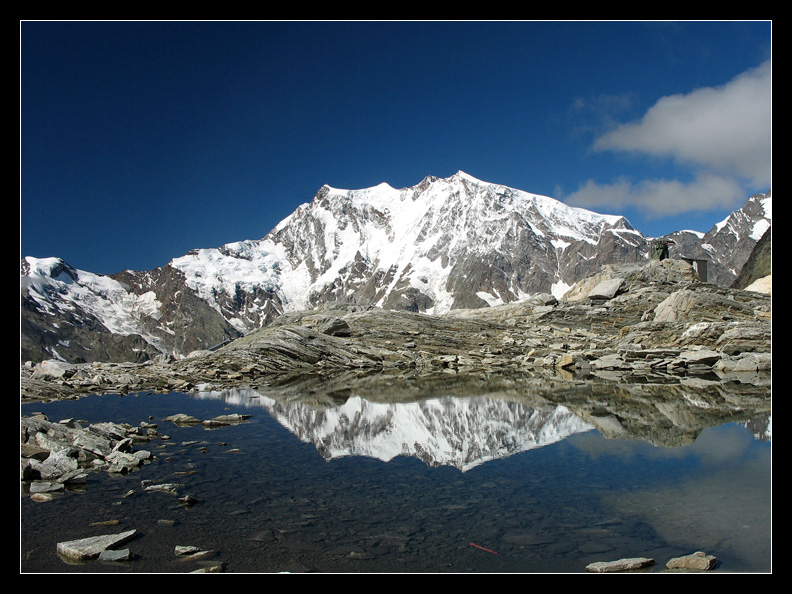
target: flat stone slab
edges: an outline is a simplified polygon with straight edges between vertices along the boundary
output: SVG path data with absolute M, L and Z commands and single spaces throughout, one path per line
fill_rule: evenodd
M 117 534 L 95 536 L 77 540 L 62 542 L 57 544 L 57 552 L 61 555 L 70 559 L 81 560 L 96 558 L 107 549 L 112 549 L 133 539 L 137 533 L 135 529 Z
M 650 566 L 655 563 L 654 559 L 648 558 L 638 557 L 636 558 L 626 558 L 608 562 L 598 562 L 592 563 L 586 566 L 586 571 L 590 572 L 601 573 L 615 572 L 635 570 Z
M 131 553 L 129 549 L 116 550 L 108 549 L 101 552 L 98 557 L 99 561 L 112 562 L 123 562 L 131 560 Z
M 625 278 L 613 278 L 611 279 L 604 280 L 599 283 L 589 292 L 588 297 L 591 299 L 603 299 L 607 300 L 613 298 L 625 282 Z

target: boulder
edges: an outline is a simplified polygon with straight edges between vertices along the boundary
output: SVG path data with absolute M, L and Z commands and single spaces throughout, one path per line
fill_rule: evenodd
M 347 322 L 342 318 L 336 316 L 322 315 L 314 315 L 302 317 L 301 324 L 304 326 L 313 328 L 322 333 L 332 336 L 350 336 L 351 330 Z
M 679 569 L 703 571 L 714 569 L 718 559 L 714 556 L 700 551 L 689 555 L 673 558 L 666 563 L 666 568 L 671 569 Z
M 754 318 L 753 309 L 729 295 L 686 288 L 675 291 L 656 307 L 654 311 L 654 322 L 698 322 L 715 320 L 719 321 L 727 317 L 737 317 Z
M 73 374 L 77 367 L 75 365 L 56 360 L 46 360 L 35 366 L 33 373 L 33 378 L 46 380 L 59 379 L 69 377 Z
M 609 279 L 606 279 L 600 282 L 593 287 L 588 294 L 588 298 L 594 300 L 608 300 L 613 298 L 622 287 L 626 279 L 618 277 Z
M 200 419 L 182 413 L 179 413 L 165 417 L 163 420 L 172 422 L 178 425 L 196 425 L 201 423 Z
M 758 279 L 749 285 L 745 289 L 746 291 L 750 291 L 768 294 L 772 294 L 772 275 L 768 275 L 768 276 Z
M 538 293 L 531 296 L 528 300 L 529 303 L 533 305 L 544 306 L 551 306 L 555 305 L 559 302 L 556 297 L 549 293 Z

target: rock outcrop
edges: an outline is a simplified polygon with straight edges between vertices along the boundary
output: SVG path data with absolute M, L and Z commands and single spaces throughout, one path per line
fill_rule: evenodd
M 236 340 L 215 351 L 200 351 L 184 359 L 160 358 L 140 364 L 93 363 L 74 366 L 49 362 L 21 367 L 21 395 L 24 400 L 76 397 L 93 393 L 125 393 L 145 391 L 181 391 L 267 385 L 309 375 L 409 370 L 415 374 L 561 370 L 577 377 L 603 372 L 684 374 L 695 373 L 767 372 L 771 367 L 771 296 L 716 286 L 698 281 L 690 265 L 679 260 L 662 260 L 640 265 L 605 266 L 600 273 L 575 285 L 560 302 L 548 295 L 497 307 L 453 311 L 441 316 L 377 308 L 299 312 L 283 315 L 272 324 Z
M 750 256 L 732 285 L 733 288 L 752 290 L 770 293 L 768 285 L 772 284 L 766 279 L 770 279 L 772 274 L 772 248 L 771 229 L 768 229 L 755 246 Z
M 102 470 L 109 473 L 124 474 L 134 471 L 150 461 L 152 454 L 147 450 L 138 448 L 157 434 L 156 427 L 142 425 L 137 427 L 108 422 L 86 425 L 70 419 L 62 422 L 53 422 L 40 415 L 20 419 L 20 478 L 32 495 L 47 499 L 50 494 L 65 491 L 71 486 L 84 483 L 89 472 Z

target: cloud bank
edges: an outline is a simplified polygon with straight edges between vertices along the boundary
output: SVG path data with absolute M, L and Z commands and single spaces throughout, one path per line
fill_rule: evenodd
M 589 208 L 606 206 L 617 207 L 631 206 L 643 210 L 650 216 L 729 207 L 745 199 L 745 187 L 771 187 L 771 60 L 756 68 L 746 71 L 723 86 L 698 89 L 690 93 L 667 96 L 657 101 L 640 120 L 620 125 L 598 138 L 592 147 L 596 151 L 626 152 L 671 160 L 693 171 L 693 180 L 685 183 L 674 180 L 658 180 L 633 182 L 623 178 L 605 185 L 589 180 L 566 199 L 568 203 Z

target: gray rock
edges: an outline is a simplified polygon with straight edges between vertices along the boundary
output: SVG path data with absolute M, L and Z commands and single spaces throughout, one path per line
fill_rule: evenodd
M 41 461 L 45 460 L 50 455 L 50 450 L 39 446 L 35 444 L 26 443 L 22 443 L 20 447 L 20 455 L 25 458 Z
M 722 353 L 714 350 L 706 349 L 687 350 L 680 354 L 679 360 L 685 364 L 690 366 L 695 365 L 702 365 L 711 367 L 717 363 L 722 357 Z
M 208 349 L 200 349 L 189 352 L 186 356 L 186 358 L 190 359 L 204 357 L 212 353 L 212 351 Z
M 119 441 L 126 438 L 128 430 L 122 425 L 115 423 L 103 422 L 90 425 L 88 429 L 92 432 L 104 437 L 110 440 Z
M 702 571 L 710 570 L 715 568 L 717 561 L 715 556 L 700 551 L 692 554 L 671 559 L 666 564 L 666 568 L 671 569 L 678 569 Z
M 157 492 L 176 493 L 178 489 L 183 487 L 185 485 L 178 483 L 163 483 L 161 484 L 152 484 L 144 487 L 144 491 L 149 492 Z
M 37 480 L 30 483 L 29 490 L 31 494 L 42 493 L 60 492 L 64 490 L 64 485 L 56 481 L 49 481 Z
M 105 461 L 109 464 L 108 473 L 125 474 L 131 472 L 144 464 L 151 456 L 150 452 L 142 451 L 131 453 L 127 453 L 119 451 L 113 451 L 105 457 Z
M 719 363 L 718 368 L 724 371 L 739 373 L 744 372 L 752 373 L 759 372 L 770 372 L 772 365 L 772 353 L 741 353 L 738 357 L 727 358 Z
M 302 318 L 301 323 L 306 326 L 311 327 L 322 333 L 333 336 L 347 336 L 352 332 L 347 322 L 342 317 L 323 315 L 315 315 Z
M 76 458 L 76 450 L 70 450 L 63 449 L 51 451 L 49 456 L 42 462 L 35 460 L 30 460 L 30 466 L 44 479 L 54 479 L 66 473 L 78 468 L 79 464 Z
M 737 278 L 732 285 L 735 288 L 750 290 L 758 290 L 751 286 L 761 279 L 770 277 L 772 273 L 771 228 L 768 229 L 754 247 L 748 259 L 743 266 Z
M 208 427 L 213 427 L 237 424 L 241 423 L 250 418 L 253 415 L 231 414 L 222 415 L 203 421 L 201 425 Z
M 83 428 L 77 423 L 53 423 L 43 418 L 23 417 L 21 421 L 21 436 L 20 459 L 22 468 L 21 477 L 23 481 L 46 480 L 64 485 L 71 485 L 85 482 L 88 471 L 102 469 L 112 472 L 129 472 L 146 463 L 152 457 L 148 450 L 133 450 L 133 442 L 126 434 L 136 432 L 135 428 L 112 423 L 100 423 Z M 40 489 L 41 485 L 31 486 L 31 490 Z
M 85 452 L 98 457 L 102 457 L 113 450 L 114 445 L 112 440 L 92 432 L 85 431 L 75 433 L 73 441 L 73 445 Z
M 640 557 L 634 558 L 625 558 L 614 561 L 606 562 L 597 562 L 587 565 L 585 569 L 589 572 L 600 573 L 606 573 L 628 571 L 639 570 L 654 565 L 655 559 Z
M 32 375 L 37 379 L 43 379 L 47 380 L 56 379 L 62 379 L 73 375 L 78 366 L 56 360 L 46 360 L 36 365 Z
M 613 299 L 624 284 L 624 279 L 617 277 L 604 280 L 595 285 L 588 294 L 588 298 L 596 300 L 602 299 L 604 300 Z
M 106 549 L 99 554 L 98 559 L 105 562 L 123 562 L 130 561 L 132 556 L 129 549 L 114 550 L 110 549 Z
M 753 310 L 750 305 L 740 301 L 730 294 L 724 291 L 719 292 L 696 290 L 688 288 L 674 292 L 655 308 L 654 322 L 679 322 L 722 320 L 724 316 L 735 317 L 753 317 Z
M 136 530 L 130 530 L 118 534 L 94 536 L 76 540 L 58 543 L 56 549 L 58 554 L 70 559 L 79 560 L 84 560 L 96 558 L 104 551 L 108 549 L 113 549 L 118 546 L 132 540 L 136 535 Z
M 188 507 L 192 507 L 194 505 L 198 503 L 198 499 L 190 495 L 186 495 L 178 499 L 179 503 Z
M 529 303 L 538 305 L 539 306 L 550 306 L 558 304 L 558 299 L 550 293 L 538 293 L 533 295 L 528 299 Z
M 171 415 L 164 418 L 165 421 L 169 421 L 174 423 L 178 425 L 196 425 L 201 423 L 200 419 L 181 413 Z

